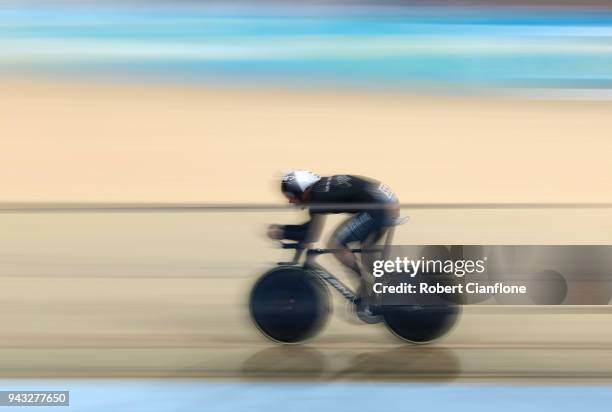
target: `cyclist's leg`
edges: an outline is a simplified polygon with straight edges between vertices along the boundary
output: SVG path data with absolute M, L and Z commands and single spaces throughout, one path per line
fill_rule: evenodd
M 380 313 L 379 304 L 375 295 L 372 290 L 372 279 L 369 273 L 370 272 L 369 259 L 372 258 L 376 259 L 380 252 L 373 247 L 385 233 L 386 228 L 382 214 L 369 211 L 359 214 L 341 226 L 337 232 L 336 242 L 345 246 L 352 242 L 358 242 L 362 250 L 361 257 L 362 267 L 360 270 L 357 257 L 348 250 L 344 249 L 340 249 L 343 257 L 349 256 L 353 259 L 351 263 L 358 268 L 356 272 L 360 274 L 360 285 L 357 294 L 356 305 L 358 318 L 367 323 L 377 323 L 383 320 Z
M 359 294 L 362 304 L 366 306 L 377 306 L 379 303 L 372 289 L 374 281 L 374 279 L 371 273 L 371 269 L 374 261 L 381 258 L 382 254 L 382 250 L 377 245 L 380 239 L 384 236 L 388 229 L 388 227 L 378 223 L 372 230 L 366 239 L 361 244 L 362 253 L 360 254 L 362 271 L 361 284 Z
M 334 255 L 342 264 L 350 269 L 357 275 L 361 276 L 362 272 L 356 257 L 349 249 L 349 245 L 356 242 L 362 245 L 365 241 L 376 228 L 375 220 L 368 212 L 361 212 L 346 220 L 337 228 L 328 243 L 329 248 L 334 249 Z

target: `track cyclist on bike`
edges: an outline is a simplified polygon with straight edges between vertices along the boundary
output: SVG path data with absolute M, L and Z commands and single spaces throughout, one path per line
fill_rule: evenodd
M 360 291 L 366 290 L 363 277 L 364 273 L 357 258 L 350 250 L 349 244 L 358 243 L 363 250 L 377 243 L 399 215 L 398 199 L 388 186 L 371 179 L 353 175 L 336 175 L 325 177 L 303 170 L 295 170 L 283 175 L 281 183 L 281 190 L 290 203 L 304 206 L 309 209 L 310 219 L 305 223 L 298 225 L 271 225 L 268 230 L 268 235 L 271 239 L 280 240 L 284 239 L 307 243 L 316 241 L 320 234 L 322 224 L 321 217 L 326 214 L 346 213 L 353 215 L 337 227 L 327 246 L 334 250 L 334 256 L 361 279 Z M 371 293 L 360 293 L 357 303 L 357 311 L 361 318 L 378 318 L 377 307 L 366 299 Z

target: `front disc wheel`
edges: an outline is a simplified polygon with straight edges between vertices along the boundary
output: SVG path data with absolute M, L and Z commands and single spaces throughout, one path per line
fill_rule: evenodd
M 249 302 L 251 318 L 259 330 L 267 337 L 275 342 L 291 344 L 304 342 L 318 334 L 325 325 L 328 319 L 330 310 L 330 301 L 327 289 L 317 276 L 300 267 L 290 266 L 281 266 L 271 270 L 260 277 L 252 289 Z

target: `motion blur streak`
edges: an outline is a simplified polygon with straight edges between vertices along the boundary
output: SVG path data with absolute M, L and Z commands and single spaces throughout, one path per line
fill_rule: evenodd
M 345 303 L 335 295 L 335 314 L 327 328 L 307 346 L 285 347 L 273 344 L 260 335 L 250 321 L 246 305 L 248 293 L 257 276 L 279 260 L 286 260 L 288 251 L 276 249 L 261 234 L 270 219 L 281 223 L 297 220 L 296 211 L 280 210 L 274 212 L 138 213 L 0 213 L 0 325 L 0 377 L 179 377 L 340 380 L 484 380 L 494 378 L 513 380 L 612 380 L 612 330 L 601 327 L 612 315 L 609 292 L 597 286 L 576 292 L 588 294 L 592 304 L 597 296 L 602 306 L 536 307 L 497 306 L 492 302 L 467 307 L 458 327 L 438 344 L 419 347 L 400 343 L 381 327 L 350 323 Z M 612 210 L 412 210 L 410 222 L 396 229 L 396 244 L 570 244 L 612 244 Z M 322 257 L 320 262 L 346 281 L 351 282 L 331 257 Z M 330 217 L 324 239 L 339 221 Z M 577 294 L 570 284 L 569 299 Z
M 301 7 L 275 9 L 268 7 L 168 7 L 162 3 L 152 7 L 75 6 L 4 8 L 0 11 L 0 63 L 4 69 L 42 74 L 59 73 L 71 76 L 125 76 L 186 82 L 236 82 L 314 86 L 446 91 L 462 92 L 492 88 L 573 89 L 608 89 L 612 81 L 612 12 L 599 10 L 562 12 L 549 9 L 459 8 L 400 8 L 370 7 L 353 11 L 347 8 Z
M 155 2 L 123 4 L 97 3 L 11 2 L 0 6 L 0 108 L 3 115 L 0 184 L 2 201 L 271 203 L 280 200 L 272 177 L 283 168 L 307 168 L 322 174 L 355 172 L 383 180 L 406 202 L 528 203 L 533 202 L 611 202 L 609 154 L 612 150 L 610 106 L 612 11 L 605 9 L 504 7 L 490 8 L 372 6 L 326 6 L 280 7 L 274 3 L 258 6 Z M 299 148 L 299 165 L 295 160 L 295 147 Z
M 509 0 L 500 7 L 412 7 L 419 1 L 395 1 L 384 7 L 339 2 L 330 7 L 311 1 L 297 8 L 274 3 L 146 2 L 21 2 L 0 4 L 0 202 L 165 203 L 280 203 L 275 173 L 285 168 L 308 168 L 321 174 L 356 173 L 384 180 L 405 203 L 612 203 L 610 157 L 612 150 L 612 12 L 609 8 L 563 7 L 547 2 L 547 7 L 517 7 Z M 335 315 L 322 335 L 305 347 L 280 347 L 265 340 L 249 322 L 246 296 L 256 276 L 286 256 L 262 238 L 267 224 L 296 222 L 305 216 L 287 210 L 195 213 L 163 212 L 20 213 L 14 210 L 0 215 L 0 376 L 5 378 L 78 377 L 197 378 L 347 380 L 514 380 L 609 382 L 612 378 L 612 329 L 605 327 L 612 315 L 609 291 L 589 290 L 602 306 L 572 306 L 563 313 L 544 306 L 528 312 L 517 307 L 469 306 L 457 328 L 441 342 L 423 347 L 401 345 L 380 327 L 347 323 L 343 303 L 336 300 Z M 612 244 L 612 209 L 478 209 L 410 210 L 411 221 L 396 232 L 396 244 Z M 112 393 L 104 397 L 87 383 L 67 380 L 75 410 L 85 410 L 80 403 L 113 402 L 105 410 L 121 410 L 116 398 L 142 392 L 164 403 L 162 395 L 214 402 L 249 400 L 249 406 L 283 392 L 289 399 L 316 391 L 322 400 L 342 391 L 354 410 L 355 382 L 308 383 L 298 386 L 264 382 L 204 382 L 174 382 L 171 394 L 148 382 L 107 382 Z M 567 397 L 581 393 L 595 402 L 610 401 L 597 387 L 542 388 L 542 392 L 578 409 Z M 410 397 L 411 388 L 377 382 L 367 396 Z M 489 392 L 497 401 L 519 399 L 511 388 Z M 419 411 L 427 386 L 403 403 Z M 461 387 L 437 390 L 431 396 L 474 393 Z M 313 397 L 302 405 L 323 410 Z M 331 270 L 344 274 L 333 262 L 322 261 Z M 521 396 L 534 396 L 532 389 L 520 387 Z M 17 382 L 0 382 L 3 389 Z

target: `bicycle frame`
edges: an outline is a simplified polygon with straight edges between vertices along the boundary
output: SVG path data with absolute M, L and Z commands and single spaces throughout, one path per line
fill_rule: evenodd
M 326 249 L 308 249 L 306 260 L 303 266 L 305 269 L 315 274 L 326 282 L 335 289 L 346 299 L 353 304 L 357 296 L 353 290 L 342 282 L 334 275 L 328 271 L 321 265 L 314 261 L 314 257 L 321 254 L 332 253 L 334 250 Z M 352 249 L 352 253 L 360 253 L 362 249 Z
M 304 269 L 308 270 L 316 275 L 340 293 L 345 299 L 354 304 L 357 297 L 356 293 L 321 265 L 314 260 L 317 256 L 322 254 L 333 253 L 335 249 L 315 248 L 307 248 L 298 243 L 280 243 L 284 249 L 295 249 L 296 251 L 292 262 L 279 262 L 279 265 L 298 265 L 301 256 L 306 249 L 306 257 L 303 265 Z M 392 226 L 388 231 L 383 247 L 373 248 L 365 250 L 361 248 L 356 248 L 348 249 L 352 253 L 359 253 L 381 251 L 385 259 L 388 252 L 388 247 L 391 243 L 394 231 Z

